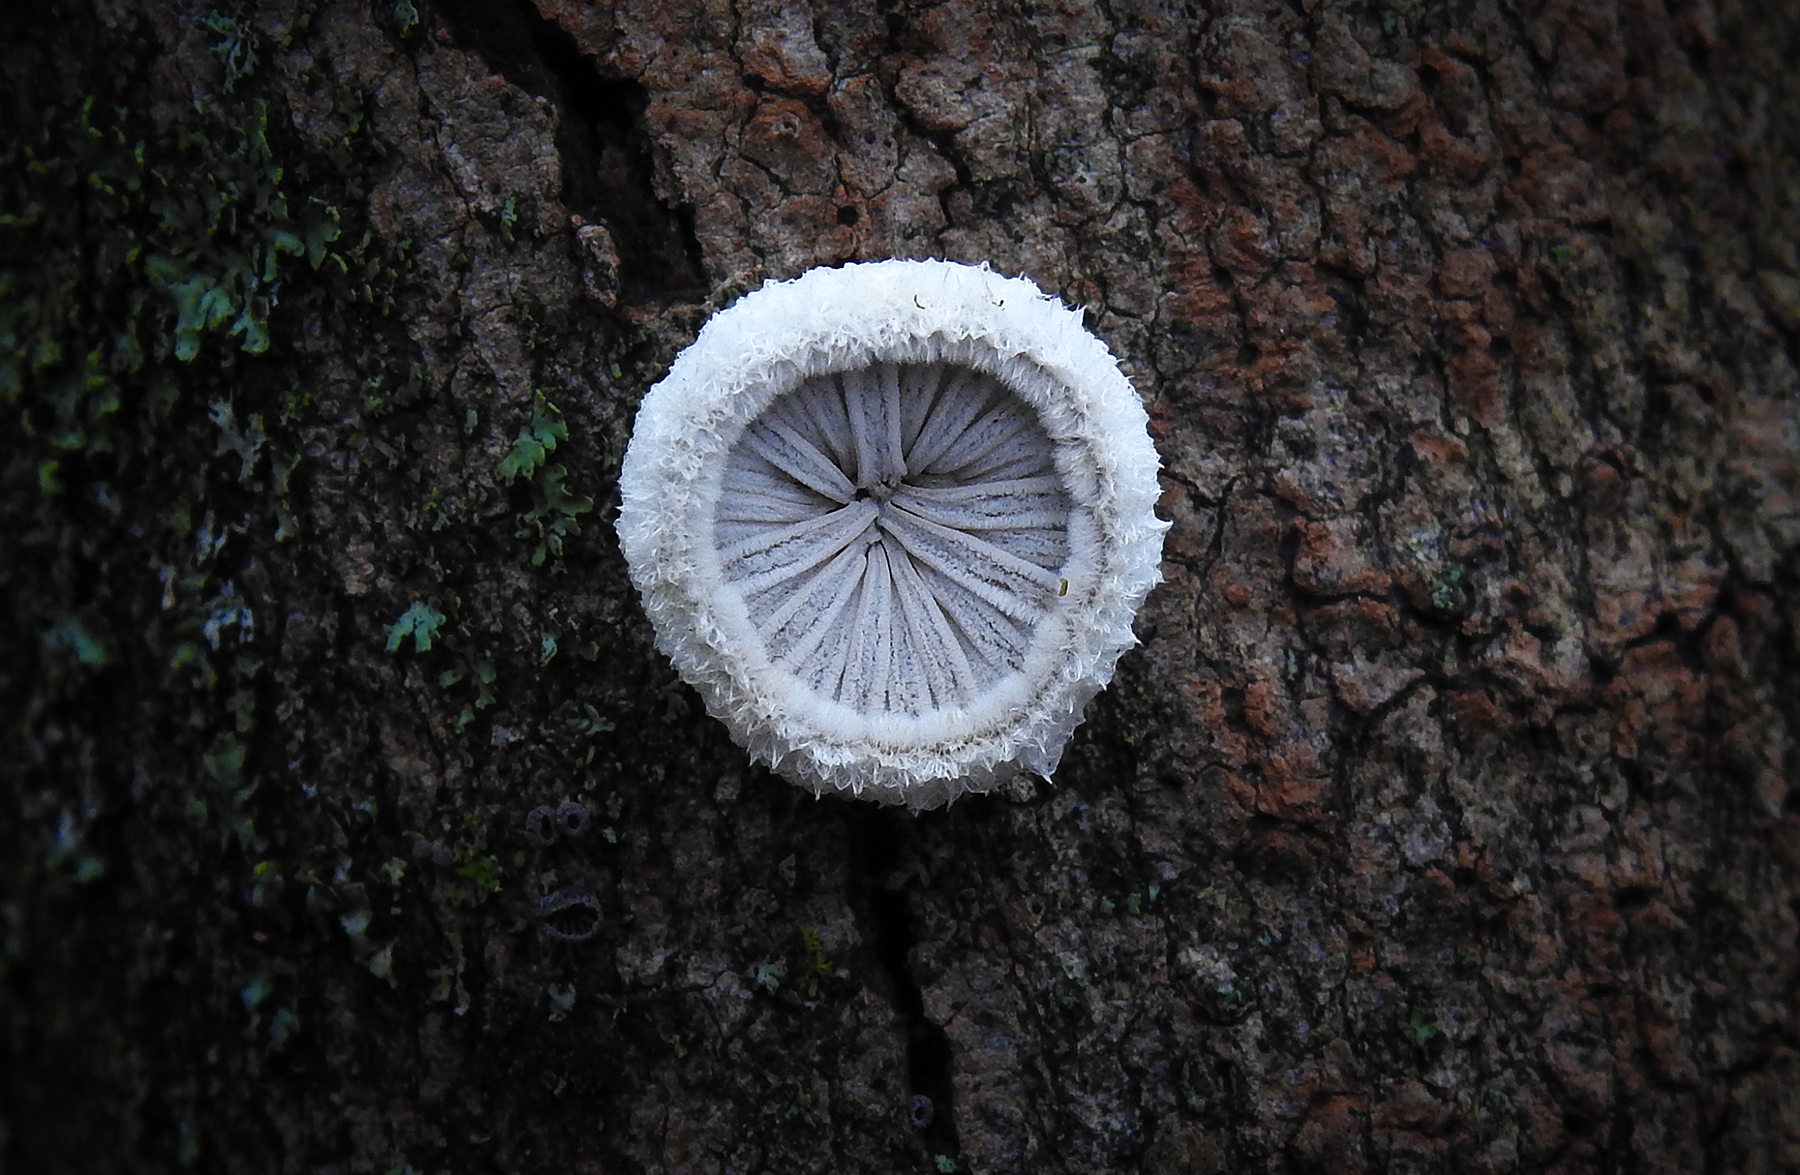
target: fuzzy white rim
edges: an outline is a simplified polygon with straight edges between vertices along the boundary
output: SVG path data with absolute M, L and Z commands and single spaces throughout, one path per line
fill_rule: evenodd
M 917 809 L 940 806 L 965 791 L 986 790 L 1021 769 L 1050 775 L 1087 702 L 1108 683 L 1119 656 L 1135 643 L 1130 620 L 1156 581 L 1165 523 L 1154 516 L 1158 463 L 1140 401 L 1106 349 L 1070 312 L 1025 279 L 940 261 L 888 261 L 812 271 L 792 281 L 767 284 L 712 319 L 643 401 L 621 474 L 620 540 L 661 649 L 748 753 L 814 792 L 841 791 Z M 916 715 L 864 714 L 806 689 L 773 663 L 738 594 L 724 578 L 712 529 L 728 458 L 747 426 L 807 378 L 883 364 L 952 364 L 990 375 L 1032 409 L 1054 448 L 1055 467 L 1071 504 L 1065 590 L 1036 629 L 1022 665 L 962 706 Z

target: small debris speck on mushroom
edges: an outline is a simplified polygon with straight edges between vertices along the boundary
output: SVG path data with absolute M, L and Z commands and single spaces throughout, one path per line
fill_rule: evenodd
M 622 470 L 619 537 L 661 648 L 750 755 L 815 793 L 841 792 L 922 810 L 1005 782 L 1023 770 L 1050 775 L 1087 702 L 1109 681 L 1119 656 L 1135 642 L 1130 621 L 1158 576 L 1164 522 L 1154 516 L 1158 463 L 1142 405 L 1105 347 L 1071 312 L 1026 280 L 949 262 L 891 261 L 814 270 L 790 282 L 770 283 L 713 318 L 644 400 Z

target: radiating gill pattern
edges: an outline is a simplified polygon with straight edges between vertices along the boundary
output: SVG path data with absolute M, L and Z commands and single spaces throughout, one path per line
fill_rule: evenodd
M 778 399 L 746 429 L 729 456 L 713 532 L 724 577 L 741 594 L 770 659 L 816 692 L 863 712 L 917 715 L 967 704 L 1023 663 L 1034 631 L 1062 591 L 1070 504 L 1054 466 L 1052 444 L 1029 407 L 990 375 L 944 364 L 879 364 L 865 369 L 809 379 Z

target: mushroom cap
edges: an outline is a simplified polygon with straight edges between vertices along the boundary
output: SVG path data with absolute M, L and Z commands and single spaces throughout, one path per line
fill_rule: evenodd
M 712 318 L 643 401 L 623 464 L 618 535 L 661 650 L 752 757 L 816 793 L 840 792 L 924 810 L 1004 782 L 1022 770 L 1050 776 L 1087 702 L 1108 683 L 1120 654 L 1136 643 L 1130 621 L 1159 576 L 1163 522 L 1154 515 L 1159 464 L 1141 402 L 1104 345 L 1067 309 L 1027 281 L 952 262 L 896 260 L 813 270 L 792 281 L 770 282 Z

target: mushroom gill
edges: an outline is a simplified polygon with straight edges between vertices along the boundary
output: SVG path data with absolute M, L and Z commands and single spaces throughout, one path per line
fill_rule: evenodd
M 989 375 L 943 364 L 885 364 L 812 378 L 772 403 L 745 431 L 730 453 L 713 527 L 723 578 L 740 596 L 773 665 L 825 700 L 868 714 L 922 715 L 933 710 L 964 708 L 1023 662 L 1036 627 L 1057 601 L 1068 550 L 1069 500 L 1055 471 L 1053 447 L 1030 409 Z

